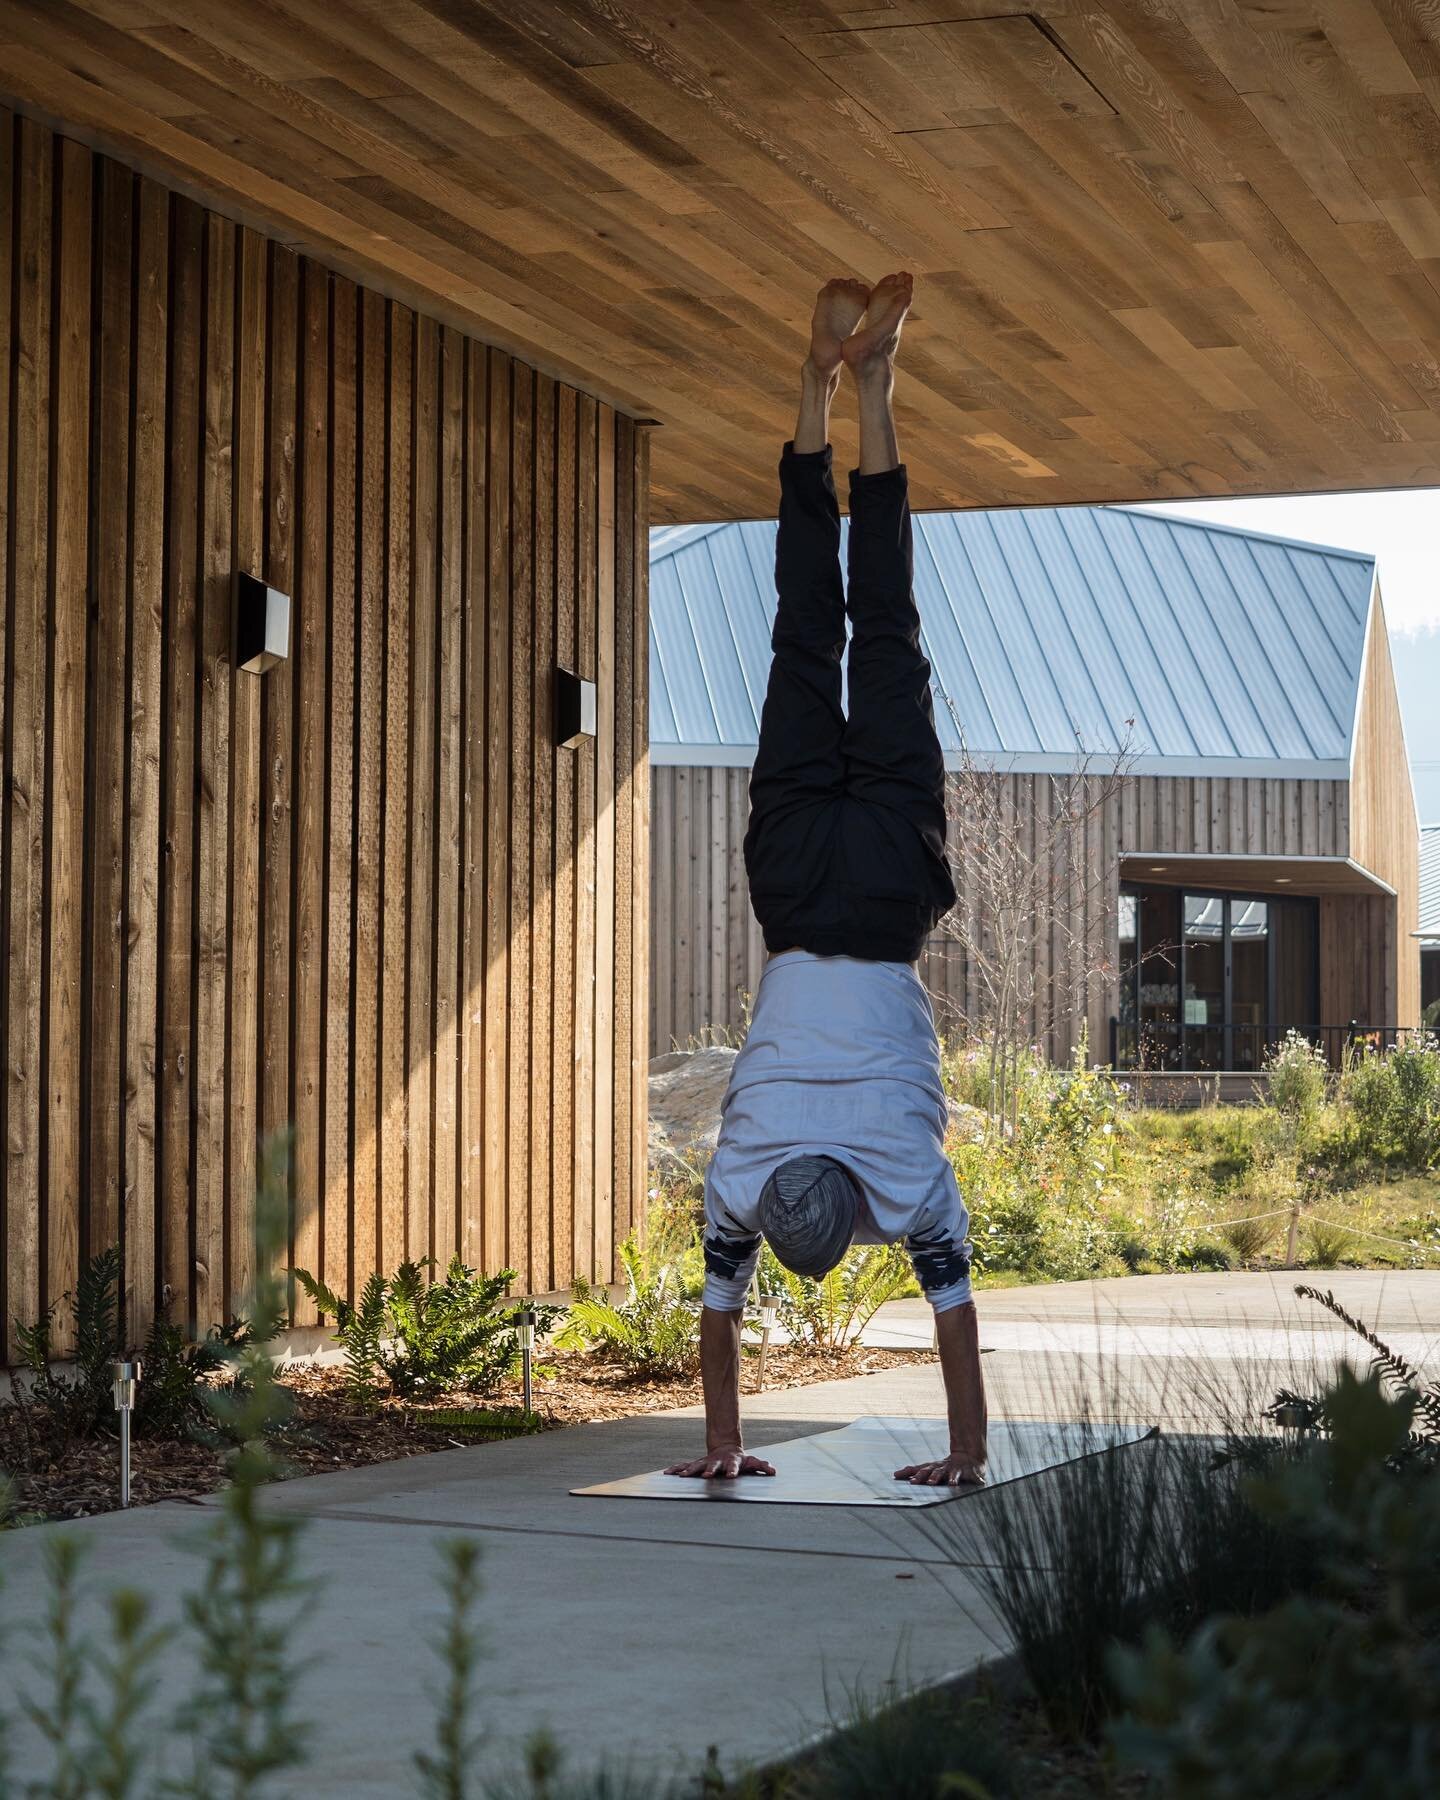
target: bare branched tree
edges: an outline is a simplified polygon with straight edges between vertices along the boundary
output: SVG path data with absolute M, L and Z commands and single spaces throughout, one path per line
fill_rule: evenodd
M 1077 741 L 1073 765 L 1059 773 L 1016 775 L 971 756 L 954 704 L 942 693 L 961 740 L 960 761 L 947 775 L 949 846 L 959 899 L 938 930 L 965 961 L 964 1000 L 956 1006 L 962 1026 L 988 1046 L 990 1110 L 1001 1118 L 1012 1117 L 1019 1060 L 1028 1043 L 1048 1044 L 1059 1025 L 1084 1019 L 1095 984 L 1113 977 L 1115 922 L 1107 903 L 1117 845 L 1105 836 L 1134 755 L 1129 720 L 1119 749 L 1101 755 Z

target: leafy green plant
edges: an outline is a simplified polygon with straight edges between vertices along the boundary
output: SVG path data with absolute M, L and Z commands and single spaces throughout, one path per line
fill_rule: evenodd
M 1246 1501 L 1283 1538 L 1305 1542 L 1316 1560 L 1317 1579 L 1256 1616 L 1211 1615 L 1186 1642 L 1155 1628 L 1139 1646 L 1115 1651 L 1110 1670 L 1127 1710 L 1111 1731 L 1120 1759 L 1173 1800 L 1258 1800 L 1280 1792 L 1297 1800 L 1326 1800 L 1335 1795 L 1384 1794 L 1388 1800 L 1421 1800 L 1435 1793 L 1435 1694 L 1440 1691 L 1440 1484 L 1431 1475 L 1395 1474 L 1416 1424 L 1413 1393 L 1387 1394 L 1376 1374 L 1361 1379 L 1345 1368 L 1322 1398 L 1328 1433 L 1246 1483 Z
M 133 1426 L 137 1436 L 176 1440 L 193 1435 L 214 1418 L 206 1402 L 209 1391 L 222 1374 L 228 1371 L 234 1380 L 236 1356 L 250 1341 L 249 1323 L 237 1319 L 211 1329 L 203 1339 L 191 1341 L 179 1327 L 166 1320 L 156 1318 L 140 1352 L 143 1374 L 137 1389 Z
M 363 1410 L 373 1407 L 381 1396 L 381 1377 L 396 1397 L 413 1398 L 459 1389 L 486 1393 L 520 1368 L 521 1348 L 517 1317 L 524 1303 L 499 1304 L 516 1272 L 508 1269 L 490 1277 L 478 1274 L 455 1255 L 441 1280 L 430 1279 L 431 1262 L 406 1261 L 388 1281 L 376 1272 L 368 1278 L 358 1307 L 354 1307 L 305 1270 L 293 1270 L 294 1278 L 323 1312 L 336 1320 L 335 1340 L 344 1347 L 350 1393 Z M 547 1335 L 559 1314 L 555 1307 L 539 1307 L 536 1311 L 536 1341 Z
M 49 1439 L 51 1456 L 62 1457 L 75 1442 L 84 1440 L 111 1426 L 113 1412 L 112 1365 L 120 1353 L 118 1290 L 123 1265 L 118 1247 L 109 1247 L 82 1265 L 75 1292 L 60 1296 L 33 1325 L 21 1324 L 16 1331 L 22 1362 L 28 1378 L 22 1395 L 16 1390 L 28 1419 L 36 1420 Z M 75 1343 L 70 1372 L 62 1374 L 53 1368 L 55 1322 L 63 1305 L 72 1312 Z
M 819 1280 L 799 1275 L 783 1266 L 766 1244 L 761 1251 L 760 1278 L 761 1290 L 778 1296 L 780 1321 L 793 1341 L 819 1350 L 836 1351 L 857 1340 L 881 1306 L 901 1293 L 913 1279 L 909 1258 L 901 1245 L 853 1246 L 837 1267 Z
M 639 1376 L 660 1377 L 693 1373 L 699 1366 L 698 1308 L 685 1292 L 680 1268 L 675 1258 L 644 1247 L 632 1235 L 618 1248 L 626 1279 L 627 1293 L 625 1300 L 613 1302 L 606 1291 L 581 1279 L 576 1282 L 567 1322 L 555 1340 L 558 1347 L 587 1349 L 601 1358 L 620 1363 Z

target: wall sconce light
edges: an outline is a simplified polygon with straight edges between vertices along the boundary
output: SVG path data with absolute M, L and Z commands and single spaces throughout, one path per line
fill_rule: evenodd
M 291 599 L 252 575 L 236 573 L 236 666 L 246 672 L 261 674 L 289 657 Z
M 576 748 L 587 738 L 593 739 L 596 731 L 596 684 L 563 667 L 557 667 L 555 693 L 555 738 L 559 748 Z

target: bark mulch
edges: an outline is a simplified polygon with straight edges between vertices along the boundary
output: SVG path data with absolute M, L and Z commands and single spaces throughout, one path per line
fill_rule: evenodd
M 346 1392 L 343 1371 L 337 1366 L 299 1363 L 285 1366 L 280 1377 L 294 1397 L 294 1418 L 275 1446 L 290 1477 L 378 1463 L 486 1441 L 451 1415 L 489 1409 L 519 1413 L 523 1396 L 517 1381 L 483 1397 L 457 1392 L 420 1403 L 386 1400 L 372 1413 L 359 1412 Z M 17 1512 L 25 1520 L 78 1518 L 114 1510 L 118 1505 L 118 1442 L 110 1435 L 72 1444 L 59 1460 L 42 1462 L 30 1448 L 13 1404 L 0 1405 L 0 1470 L 10 1475 Z M 700 1403 L 699 1376 L 644 1380 L 584 1353 L 546 1353 L 543 1360 L 557 1371 L 554 1380 L 535 1380 L 536 1427 L 546 1430 Z M 200 1442 L 136 1440 L 132 1444 L 132 1502 L 137 1505 L 199 1498 L 225 1485 L 225 1452 Z M 858 1346 L 834 1353 L 784 1345 L 769 1352 L 765 1391 L 789 1389 L 935 1359 L 933 1352 Z M 758 1369 L 754 1357 L 747 1357 L 742 1374 L 745 1391 L 753 1391 Z

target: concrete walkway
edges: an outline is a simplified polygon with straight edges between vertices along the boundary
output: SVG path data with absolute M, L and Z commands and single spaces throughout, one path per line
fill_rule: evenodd
M 427 1650 L 443 1610 L 435 1576 L 442 1542 L 464 1532 L 483 1545 L 487 1640 L 483 1709 L 496 1768 L 512 1766 L 527 1735 L 545 1724 L 585 1767 L 603 1756 L 665 1770 L 694 1768 L 715 1743 L 726 1766 L 783 1752 L 824 1724 L 828 1705 L 858 1684 L 876 1691 L 895 1675 L 918 1682 L 970 1667 L 1004 1643 L 967 1567 L 944 1557 L 921 1521 L 936 1515 L 789 1506 L 712 1506 L 571 1497 L 569 1488 L 658 1467 L 700 1446 L 693 1408 L 297 1481 L 271 1491 L 269 1505 L 309 1520 L 302 1557 L 318 1596 L 297 1634 L 305 1715 L 315 1721 L 314 1770 L 296 1793 L 394 1798 L 413 1792 L 410 1755 L 428 1735 L 434 1670 Z M 1312 1310 L 1296 1314 L 1286 1278 L 1200 1275 L 1007 1290 L 981 1297 L 986 1372 L 995 1416 L 1058 1418 L 1087 1403 L 1194 1427 L 1207 1394 L 1268 1396 L 1280 1363 L 1309 1378 L 1345 1344 Z M 90 1581 L 140 1586 L 171 1621 L 196 1571 L 183 1545 L 206 1508 L 170 1504 L 77 1524 L 29 1529 L 0 1538 L 7 1644 L 0 1691 L 11 1697 L 33 1660 L 8 1629 L 35 1620 L 43 1603 L 45 1542 L 62 1531 L 87 1543 Z M 937 1369 L 928 1364 L 747 1399 L 748 1439 L 755 1448 L 869 1414 L 933 1417 L 943 1410 Z M 1440 1328 L 1440 1275 L 1339 1275 L 1323 1278 L 1350 1306 L 1425 1352 Z M 901 1303 L 877 1323 L 876 1336 L 927 1340 L 924 1303 Z M 1003 1488 L 953 1502 L 962 1508 L 1008 1504 Z M 178 1672 L 193 1654 L 179 1634 L 165 1655 Z

